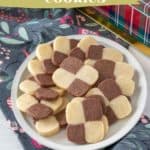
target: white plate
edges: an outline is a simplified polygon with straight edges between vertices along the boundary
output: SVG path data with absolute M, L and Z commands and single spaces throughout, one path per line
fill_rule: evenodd
M 16 107 L 16 100 L 19 95 L 20 95 L 20 91 L 18 90 L 18 86 L 21 81 L 25 78 L 26 74 L 28 74 L 26 68 L 28 61 L 35 57 L 35 51 L 25 60 L 16 73 L 16 75 L 14 79 L 12 88 L 11 92 L 11 96 L 13 101 L 13 111 L 17 120 L 26 133 L 40 143 L 50 148 L 56 149 L 67 150 L 74 150 L 78 149 L 83 150 L 89 150 L 107 147 L 108 146 L 114 143 L 120 139 L 128 133 L 135 125 L 138 121 L 144 109 L 146 103 L 147 91 L 147 84 L 146 80 L 145 75 L 141 66 L 135 58 L 129 51 L 117 43 L 111 40 L 101 37 L 97 36 L 93 36 L 97 41 L 106 46 L 112 47 L 118 50 L 123 53 L 127 62 L 132 65 L 135 70 L 135 75 L 134 79 L 136 83 L 136 87 L 135 92 L 133 97 L 132 95 L 132 101 L 133 111 L 131 115 L 125 119 L 119 121 L 110 127 L 109 133 L 108 134 L 103 141 L 100 142 L 95 144 L 77 145 L 72 143 L 68 141 L 66 135 L 65 130 L 64 130 L 60 132 L 56 135 L 52 137 L 48 138 L 43 137 L 38 134 L 34 129 L 34 128 L 28 118 L 22 115 L 22 114 Z M 71 35 L 73 36 L 68 36 L 68 38 L 76 39 L 80 39 L 84 37 L 84 35 Z

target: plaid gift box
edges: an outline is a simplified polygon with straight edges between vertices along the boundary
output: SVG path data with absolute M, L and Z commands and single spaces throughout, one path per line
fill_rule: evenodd
M 132 5 L 120 6 L 122 5 L 113 6 L 95 7 L 93 8 L 97 11 L 97 15 L 99 13 L 103 15 L 108 18 L 109 22 L 113 23 L 115 25 L 126 32 L 127 32 L 131 35 L 132 35 L 141 42 L 147 45 L 150 45 L 150 0 L 140 0 L 139 5 Z

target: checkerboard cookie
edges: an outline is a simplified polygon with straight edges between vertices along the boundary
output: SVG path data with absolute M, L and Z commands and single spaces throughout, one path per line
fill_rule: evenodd
M 66 119 L 68 124 L 67 131 L 67 136 L 69 140 L 75 143 L 80 144 L 91 143 L 95 143 L 103 139 L 105 135 L 106 132 L 107 134 L 108 127 L 107 118 L 104 116 L 103 103 L 102 97 L 97 95 L 92 95 L 94 96 L 84 97 L 77 97 L 72 100 L 67 106 L 66 111 Z M 104 122 L 102 121 L 105 120 Z M 106 125 L 107 127 L 104 126 Z
M 109 123 L 109 125 L 110 125 L 116 122 L 117 121 L 119 120 L 117 119 L 122 119 L 128 116 L 132 113 L 132 107 L 130 102 L 128 98 L 122 95 L 121 95 L 117 97 L 113 99 L 112 99 L 109 105 L 106 109 L 106 115 L 108 119 Z
M 83 61 L 85 60 L 86 56 L 85 55 L 91 45 L 96 45 L 97 43 L 97 42 L 93 37 L 89 36 L 85 36 L 84 38 L 80 40 L 81 41 L 77 44 L 77 48 L 76 46 L 75 48 L 71 50 L 70 55 L 70 56 L 75 57 Z
M 35 79 L 33 76 L 29 76 L 27 79 L 20 83 L 19 88 L 20 86 L 20 90 L 24 91 L 23 92 L 31 94 L 35 92 L 36 90 L 37 89 L 40 88 L 40 85 L 38 85 L 38 81 L 36 80 Z M 58 96 L 63 96 L 65 92 L 64 90 L 55 86 L 51 86 L 53 87 L 47 87 L 50 88 L 55 91 L 60 95 Z M 33 89 L 32 91 L 32 88 L 30 88 L 32 85 L 33 82 L 33 86 L 34 88 L 34 84 L 36 89 Z M 29 84 L 31 83 L 31 85 L 29 88 L 28 85 Z M 30 89 L 31 91 L 28 92 L 28 89 Z M 25 82 L 26 82 L 28 83 L 24 83 Z M 33 81 L 31 82 L 29 81 Z
M 48 101 L 52 100 L 56 100 L 54 99 L 58 98 L 59 94 L 55 89 L 49 88 L 44 88 L 39 86 L 35 81 L 29 80 L 25 80 L 21 82 L 19 86 L 20 90 L 24 92 L 25 93 L 33 95 L 38 99 L 43 99 Z
M 94 63 L 94 67 L 99 73 L 99 80 L 97 81 L 102 81 L 108 78 L 110 78 L 114 79 L 120 76 L 126 77 L 127 78 L 132 79 L 134 75 L 134 70 L 132 66 L 130 64 L 122 62 L 116 62 L 109 60 L 97 60 L 95 64 Z
M 46 73 L 43 68 L 42 65 L 41 61 L 37 60 L 39 59 L 34 59 L 30 61 L 29 60 L 28 66 L 28 70 L 40 86 L 46 87 L 53 86 L 54 84 L 52 80 L 52 79 L 51 75 Z
M 57 68 L 57 66 L 53 64 L 51 58 L 52 60 L 53 51 L 52 44 L 48 43 L 43 43 L 45 44 L 39 44 L 36 49 L 36 57 L 37 57 L 40 62 L 41 60 L 41 66 L 43 67 L 43 71 L 48 74 L 52 74 Z
M 94 88 L 90 90 L 87 94 L 88 95 L 92 95 L 96 93 L 97 94 L 102 96 L 105 104 L 107 106 L 106 109 L 105 113 L 108 119 L 110 125 L 117 121 L 118 119 L 122 119 L 128 116 L 132 111 L 132 107 L 130 102 L 128 98 L 122 94 L 122 92 L 120 88 L 115 81 L 111 79 L 109 79 L 102 81 L 98 86 L 98 88 Z
M 40 135 L 48 137 L 53 135 L 59 132 L 61 128 L 65 128 L 67 125 L 65 113 L 65 110 L 64 110 L 60 111 L 61 112 L 54 114 L 56 115 L 49 115 L 48 117 L 41 119 L 36 120 L 35 123 L 35 128 L 39 134 L 42 134 Z M 51 108 L 57 108 L 53 106 L 55 105 L 54 102 L 51 106 L 46 104 L 39 104 L 44 106 L 46 107 L 47 106 Z M 38 111 L 38 112 L 39 113 L 41 110 Z M 43 114 L 44 109 L 42 112 Z
M 56 114 L 60 112 L 60 108 L 65 106 L 63 106 L 66 100 L 64 99 L 66 98 L 60 97 L 52 101 L 47 101 L 43 99 L 40 99 L 40 100 L 36 98 L 35 97 L 28 94 L 24 94 L 20 96 L 19 96 L 16 102 L 17 108 L 31 117 L 37 120 L 45 118 L 51 115 L 52 115 Z
M 63 36 L 58 36 L 60 37 L 56 37 L 53 43 L 53 52 L 54 50 L 52 58 L 53 65 L 54 64 L 58 66 L 60 65 L 63 60 L 67 57 L 72 49 L 77 46 L 78 41 L 74 39 L 69 39 Z
M 92 85 L 94 85 L 98 78 L 98 72 L 92 67 L 88 65 L 84 65 L 82 61 L 74 57 L 68 57 L 60 64 L 60 68 L 57 69 L 54 73 L 52 77 L 53 80 L 55 84 L 59 87 L 64 89 L 68 91 L 68 93 L 74 96 L 83 96 L 89 90 Z
M 48 137 L 53 135 L 59 132 L 61 128 L 65 128 L 67 125 L 65 112 L 65 108 L 67 104 L 64 106 L 65 103 L 68 102 L 67 98 L 63 97 L 65 98 L 59 98 L 58 100 L 48 103 L 50 102 L 46 103 L 44 102 L 46 101 L 42 101 L 39 103 L 30 107 L 28 110 L 27 114 L 35 118 L 35 127 L 38 133 L 42 135 L 43 136 L 48 136 Z M 53 111 L 50 114 L 49 110 Z M 41 107 L 39 107 L 35 105 L 39 105 Z M 46 116 L 47 114 L 47 117 L 43 117 L 44 115 Z M 35 117 L 36 115 L 37 117 L 36 119 Z M 63 110 L 62 108 L 63 106 Z M 49 116 L 48 114 L 49 112 Z M 36 108 L 37 107 L 39 108 Z
M 16 102 L 17 106 L 18 109 L 27 114 L 35 119 L 40 119 L 48 117 L 50 115 L 52 115 L 52 110 L 47 107 L 44 105 L 39 104 L 39 101 L 35 98 L 33 96 L 26 94 L 21 95 L 19 98 L 18 98 Z
M 102 59 L 111 60 L 115 62 L 119 62 L 117 61 L 122 62 L 123 60 L 123 55 L 120 53 L 122 52 L 120 52 L 115 49 L 107 47 L 105 47 L 101 45 L 91 45 L 86 53 L 86 59 L 85 64 L 92 65 L 94 65 L 96 61 Z
M 121 76 L 121 77 L 116 78 L 115 80 L 111 79 L 107 79 L 103 81 L 98 84 L 98 88 L 103 87 L 105 85 L 107 89 L 110 85 L 110 87 L 115 87 L 119 90 L 117 91 L 121 91 L 118 93 L 122 93 L 120 94 L 127 96 L 132 96 L 134 92 L 135 88 L 135 83 L 132 79 Z

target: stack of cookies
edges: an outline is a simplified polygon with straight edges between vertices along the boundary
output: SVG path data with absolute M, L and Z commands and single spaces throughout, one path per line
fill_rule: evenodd
M 106 47 L 97 42 L 93 37 L 87 36 L 80 40 L 70 39 L 59 35 L 52 43 L 46 43 L 38 45 L 36 49 L 36 58 L 28 62 L 28 66 L 27 67 L 30 75 L 26 79 L 20 83 L 19 87 L 23 94 L 18 97 L 16 104 L 19 110 L 33 119 L 36 131 L 43 136 L 51 136 L 59 132 L 62 128 L 66 128 L 68 140 L 78 144 L 96 143 L 104 139 L 108 132 L 111 125 L 131 114 L 132 108 L 130 97 L 133 95 L 135 87 L 135 82 L 133 81 L 134 71 L 131 65 L 123 61 L 123 55 L 117 50 L 110 47 Z

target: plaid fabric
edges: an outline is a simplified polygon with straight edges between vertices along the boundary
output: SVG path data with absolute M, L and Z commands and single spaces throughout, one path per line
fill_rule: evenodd
M 134 35 L 137 39 L 147 45 L 150 45 L 150 1 L 148 0 L 140 0 L 140 5 L 133 5 L 119 6 L 121 5 L 115 6 L 110 6 L 98 7 L 94 7 L 97 11 L 108 18 L 110 22 L 114 24 L 121 29 L 125 30 L 125 31 L 129 32 L 130 35 Z

